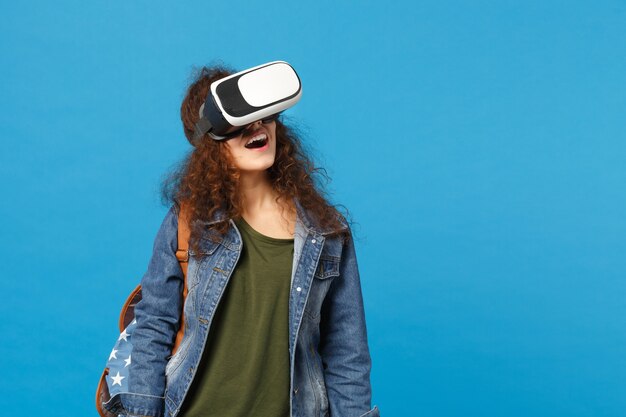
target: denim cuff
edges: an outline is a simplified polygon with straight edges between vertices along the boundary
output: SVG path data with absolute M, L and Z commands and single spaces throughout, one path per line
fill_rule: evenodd
M 363 414 L 359 417 L 380 417 L 379 409 L 378 409 L 376 405 L 374 405 L 374 407 L 369 411 L 364 414 Z
M 164 397 L 143 394 L 127 393 L 120 393 L 111 398 L 108 402 L 102 404 L 103 408 L 104 408 L 115 414 L 127 415 L 134 417 L 164 417 Z

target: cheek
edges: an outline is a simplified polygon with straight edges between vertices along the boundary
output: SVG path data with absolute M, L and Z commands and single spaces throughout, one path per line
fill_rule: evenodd
M 232 164 L 233 164 L 238 167 L 238 162 L 241 158 L 241 154 L 235 149 L 227 142 L 224 145 Z
M 232 157 L 237 157 L 238 155 L 238 151 L 230 144 L 232 143 L 228 141 L 224 143 L 227 150 Z

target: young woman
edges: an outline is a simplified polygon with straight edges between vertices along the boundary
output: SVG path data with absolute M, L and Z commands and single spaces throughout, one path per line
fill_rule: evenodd
M 296 134 L 276 116 L 256 121 L 226 140 L 214 140 L 207 133 L 199 140 L 192 140 L 201 107 L 210 92 L 211 83 L 235 72 L 221 66 L 203 67 L 188 89 L 180 110 L 185 135 L 195 148 L 163 184 L 163 199 L 171 206 L 157 234 L 149 267 L 142 280 L 142 300 L 136 305 L 131 354 L 125 360 L 129 368 L 127 380 L 116 378 L 122 390 L 102 406 L 114 414 L 129 416 L 232 417 L 379 417 L 378 407 L 371 408 L 370 359 L 358 267 L 350 228 L 345 219 L 326 199 L 313 177 L 318 170 L 304 151 Z M 190 231 L 186 299 L 182 305 L 183 273 L 176 257 L 178 217 L 184 205 Z M 184 311 L 185 335 L 175 353 L 171 354 L 182 311 Z

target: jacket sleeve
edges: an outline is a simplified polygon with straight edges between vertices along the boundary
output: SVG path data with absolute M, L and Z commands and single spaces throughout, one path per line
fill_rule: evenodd
M 174 204 L 166 215 L 154 240 L 153 251 L 147 270 L 141 281 L 141 291 L 142 297 L 135 307 L 134 311 L 136 326 L 131 336 L 133 345 L 128 380 L 128 392 L 119 393 L 117 399 L 113 398 L 105 404 L 106 408 L 115 413 L 126 415 L 152 416 L 159 417 L 164 415 L 165 368 L 172 350 L 178 328 L 182 305 L 183 274 L 175 254 L 178 246 L 178 210 Z
M 344 244 L 340 266 L 340 275 L 333 280 L 322 305 L 320 327 L 320 352 L 324 369 L 324 377 L 329 403 L 331 417 L 379 417 L 379 410 L 376 405 L 371 410 L 371 387 L 370 382 L 371 360 L 369 352 L 364 308 L 358 268 L 353 240 L 350 236 Z

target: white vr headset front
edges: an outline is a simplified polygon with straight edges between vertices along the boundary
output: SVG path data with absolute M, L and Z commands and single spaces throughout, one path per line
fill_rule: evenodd
M 201 107 L 199 113 L 200 119 L 196 124 L 192 143 L 196 144 L 207 133 L 214 140 L 226 140 L 235 132 L 255 121 L 274 116 L 297 103 L 301 97 L 302 91 L 300 79 L 294 69 L 285 61 L 273 61 L 231 75 L 213 82 L 210 88 L 210 93 Z

